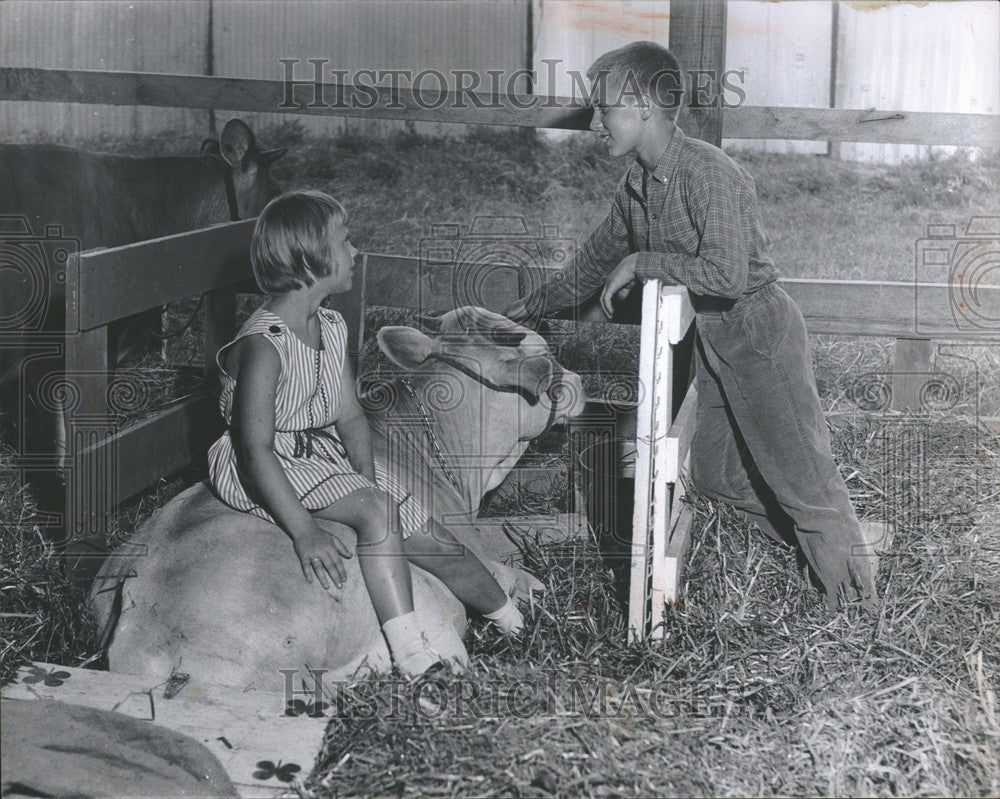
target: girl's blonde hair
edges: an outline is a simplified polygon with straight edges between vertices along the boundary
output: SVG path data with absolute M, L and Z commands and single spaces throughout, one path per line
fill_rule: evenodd
M 331 254 L 331 228 L 334 224 L 347 225 L 347 212 L 335 198 L 316 190 L 306 189 L 284 193 L 269 202 L 258 218 L 251 243 L 251 263 L 257 283 L 262 291 L 271 294 L 279 294 L 312 285 L 315 278 L 329 275 L 332 269 Z

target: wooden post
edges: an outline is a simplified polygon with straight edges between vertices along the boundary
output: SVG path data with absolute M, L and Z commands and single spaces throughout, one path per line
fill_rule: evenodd
M 66 404 L 63 410 L 65 437 L 63 480 L 65 491 L 65 545 L 64 554 L 67 573 L 82 582 L 90 581 L 106 554 L 106 541 L 117 500 L 117 454 L 115 446 L 101 447 L 117 433 L 117 424 L 109 404 L 108 327 L 104 326 L 90 331 L 76 333 L 66 332 L 66 368 L 62 380 L 66 387 Z
M 81 329 L 81 304 L 80 255 L 73 255 L 67 267 L 65 358 L 63 374 L 59 378 L 60 387 L 58 401 L 62 418 L 62 483 L 64 491 L 64 555 L 66 572 L 82 583 L 94 576 L 106 552 L 107 535 L 116 503 L 117 485 L 117 461 L 115 447 L 99 447 L 114 437 L 116 425 L 110 404 L 109 326 L 103 325 L 87 330 Z M 100 449 L 100 456 L 93 457 L 94 448 Z
M 911 337 L 900 337 L 895 340 L 892 359 L 891 380 L 892 393 L 891 406 L 892 410 L 920 412 L 922 406 L 921 399 L 921 391 L 932 369 L 934 343 L 931 339 Z
M 726 0 L 670 0 L 669 47 L 687 76 L 688 92 L 688 106 L 682 109 L 678 123 L 685 133 L 721 147 L 723 121 L 721 80 L 725 65 L 726 25 Z
M 236 291 L 234 286 L 228 286 L 205 293 L 205 333 L 204 356 L 204 374 L 207 385 L 214 388 L 218 370 L 216 356 L 220 348 L 233 339 L 235 332 Z

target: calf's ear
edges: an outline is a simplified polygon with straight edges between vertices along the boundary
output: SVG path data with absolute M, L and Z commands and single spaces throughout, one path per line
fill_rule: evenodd
M 380 329 L 377 334 L 377 341 L 380 348 L 396 365 L 408 370 L 415 370 L 426 361 L 433 349 L 433 340 L 414 328 L 401 326 L 388 326 Z
M 221 153 L 225 161 L 231 166 L 238 169 L 245 170 L 249 167 L 252 154 L 256 152 L 256 144 L 253 132 L 242 120 L 235 118 L 227 121 L 220 138 L 220 145 Z

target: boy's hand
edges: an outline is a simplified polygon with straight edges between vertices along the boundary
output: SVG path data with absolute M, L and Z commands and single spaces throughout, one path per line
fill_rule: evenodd
M 312 583 L 314 573 L 324 589 L 329 590 L 330 581 L 340 590 L 346 581 L 346 572 L 341 558 L 350 558 L 353 554 L 349 546 L 334 534 L 323 530 L 313 522 L 312 527 L 293 537 L 295 552 L 299 559 L 303 574 L 308 583 Z
M 613 298 L 624 299 L 631 291 L 636 281 L 635 270 L 636 254 L 632 253 L 624 258 L 608 277 L 600 298 L 600 304 L 606 316 L 611 319 L 614 313 L 612 302 Z

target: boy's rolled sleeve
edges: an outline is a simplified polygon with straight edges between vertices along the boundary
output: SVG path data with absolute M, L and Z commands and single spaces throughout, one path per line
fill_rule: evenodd
M 635 273 L 640 280 L 658 279 L 667 284 L 681 284 L 696 294 L 734 299 L 738 299 L 746 289 L 749 264 L 749 257 L 739 199 L 740 192 L 734 190 L 731 181 L 719 170 L 708 168 L 691 175 L 687 199 L 688 211 L 701 236 L 697 253 L 644 251 L 637 253 Z

